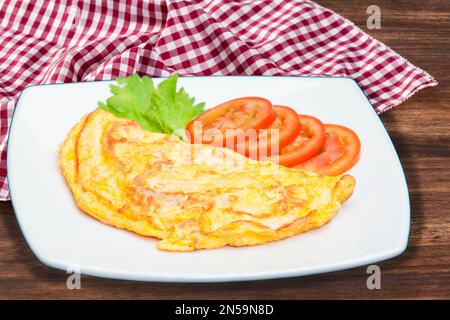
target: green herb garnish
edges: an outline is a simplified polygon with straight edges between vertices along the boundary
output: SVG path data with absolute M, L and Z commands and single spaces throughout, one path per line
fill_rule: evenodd
M 163 81 L 155 88 L 151 78 L 135 74 L 128 77 L 116 79 L 117 83 L 123 86 L 110 85 L 112 96 L 106 100 L 106 103 L 99 102 L 98 107 L 119 117 L 131 119 L 137 122 L 146 130 L 159 133 L 174 134 L 184 141 L 187 141 L 184 130 L 190 121 L 204 110 L 204 103 L 195 104 L 195 99 L 190 97 L 183 88 L 176 90 L 177 84 L 178 74 L 175 74 Z

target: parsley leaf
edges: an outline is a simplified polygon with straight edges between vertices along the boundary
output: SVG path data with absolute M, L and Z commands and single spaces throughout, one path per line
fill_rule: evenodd
M 149 131 L 170 134 L 174 134 L 184 141 L 187 141 L 184 130 L 188 123 L 195 117 L 204 111 L 204 103 L 195 104 L 195 99 L 190 97 L 183 88 L 177 90 L 178 73 L 173 75 L 163 81 L 155 88 L 151 78 L 135 74 L 125 78 L 117 78 L 117 83 L 123 86 L 109 85 L 113 95 L 106 100 L 106 103 L 99 102 L 98 107 L 115 115 L 122 118 L 127 118 L 136 121 L 145 129 Z

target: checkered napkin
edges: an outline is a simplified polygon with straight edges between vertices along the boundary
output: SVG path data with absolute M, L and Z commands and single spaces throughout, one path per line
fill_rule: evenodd
M 353 78 L 360 84 L 379 114 L 399 104 L 420 89 L 438 84 L 432 77 L 362 31 L 343 17 L 308 0 L 211 1 L 179 0 L 83 0 L 33 1 L 1 0 L 0 7 L 0 199 L 5 200 L 10 197 L 6 177 L 6 148 L 9 124 L 18 94 L 27 86 L 33 84 L 100 80 L 129 75 L 136 72 L 153 76 L 167 76 L 176 71 L 183 75 L 303 75 L 344 76 Z

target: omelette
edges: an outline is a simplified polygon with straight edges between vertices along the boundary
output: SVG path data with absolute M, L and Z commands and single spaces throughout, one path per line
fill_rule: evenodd
M 275 163 L 258 161 L 247 158 L 231 150 L 207 145 L 185 143 L 175 136 L 147 131 L 132 120 L 117 117 L 111 113 L 98 109 L 84 117 L 74 126 L 61 146 L 59 163 L 76 203 L 81 210 L 104 223 L 142 235 L 160 239 L 157 244 L 158 249 L 170 251 L 188 251 L 217 248 L 225 246 L 245 246 L 262 244 L 290 237 L 321 226 L 330 221 L 353 192 L 355 181 L 349 174 L 339 177 L 324 176 L 295 169 L 279 166 Z

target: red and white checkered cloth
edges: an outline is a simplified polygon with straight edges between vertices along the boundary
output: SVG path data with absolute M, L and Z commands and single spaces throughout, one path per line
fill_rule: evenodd
M 157 76 L 167 76 L 176 71 L 183 75 L 327 75 L 352 77 L 360 84 L 379 114 L 399 104 L 420 89 L 438 84 L 432 77 L 365 33 L 343 17 L 308 0 L 207 1 L 191 0 L 68 0 L 51 1 L 43 0 L 28 1 L 2 0 L 0 7 L 0 199 L 8 199 L 9 195 L 6 173 L 6 147 L 9 124 L 18 94 L 28 85 L 42 83 L 68 82 L 110 79 L 135 73 Z

